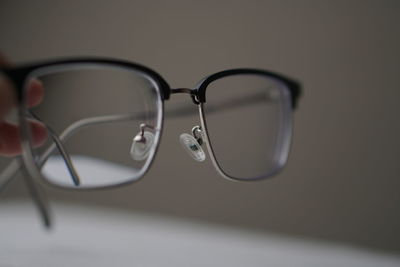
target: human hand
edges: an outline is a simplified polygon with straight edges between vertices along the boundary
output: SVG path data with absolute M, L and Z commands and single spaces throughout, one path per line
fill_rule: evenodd
M 17 125 L 7 122 L 5 118 L 14 107 L 15 109 L 16 100 L 13 91 L 13 86 L 8 80 L 2 79 L 0 82 L 0 156 L 14 156 L 20 154 L 22 151 L 19 127 Z M 42 101 L 44 94 L 44 89 L 42 83 L 38 80 L 33 80 L 30 84 L 28 90 L 28 97 L 27 104 L 29 107 L 33 107 L 37 105 Z M 32 135 L 33 143 L 35 147 L 43 144 L 47 138 L 47 131 L 44 125 L 36 121 L 30 121 L 29 124 Z M 4 56 L 0 54 L 0 66 L 5 67 L 11 65 Z

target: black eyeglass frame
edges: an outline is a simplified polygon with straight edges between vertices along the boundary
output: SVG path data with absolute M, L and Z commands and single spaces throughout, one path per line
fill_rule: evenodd
M 162 103 L 170 98 L 170 94 L 185 93 L 190 94 L 193 102 L 199 106 L 199 112 L 201 121 L 206 134 L 206 138 L 208 138 L 206 123 L 204 117 L 203 104 L 206 103 L 206 92 L 209 85 L 216 80 L 229 76 L 245 74 L 257 75 L 275 79 L 286 86 L 290 93 L 292 107 L 293 109 L 297 107 L 298 100 L 301 94 L 301 85 L 296 81 L 287 77 L 277 73 L 259 69 L 247 68 L 231 69 L 215 73 L 202 79 L 194 89 L 184 88 L 171 88 L 164 78 L 154 70 L 142 65 L 122 60 L 103 58 L 92 58 L 78 58 L 44 62 L 16 67 L 1 67 L 0 71 L 6 75 L 13 83 L 16 90 L 16 94 L 19 108 L 23 109 L 25 101 L 24 96 L 24 83 L 31 73 L 38 69 L 53 67 L 69 64 L 95 64 L 108 65 L 138 71 L 148 76 L 156 83 L 160 90 Z M 218 171 L 223 177 L 234 180 L 242 180 L 246 181 L 253 180 L 259 180 L 267 177 L 262 176 L 252 179 L 241 179 L 228 176 L 220 167 L 216 159 L 211 146 L 207 146 L 214 165 Z M 32 153 L 31 148 L 26 145 L 22 145 L 25 150 L 29 150 L 28 157 L 32 159 L 31 155 Z M 32 160 L 26 160 L 26 156 L 23 157 L 25 165 Z M 130 181 L 115 185 L 116 186 L 132 183 Z M 163 124 L 163 109 L 162 112 L 161 124 Z M 229 90 L 225 93 L 229 96 Z M 148 171 L 146 170 L 142 176 Z
M 300 83 L 283 75 L 277 73 L 259 69 L 247 68 L 242 68 L 225 70 L 208 76 L 201 81 L 194 89 L 190 89 L 182 88 L 172 89 L 162 76 L 155 71 L 142 65 L 122 60 L 99 58 L 78 58 L 74 59 L 70 59 L 44 62 L 17 67 L 1 67 L 0 71 L 6 74 L 7 77 L 14 83 L 17 94 L 17 98 L 19 102 L 23 102 L 23 88 L 24 82 L 31 72 L 37 69 L 45 67 L 50 67 L 65 64 L 105 64 L 128 68 L 140 71 L 146 74 L 155 80 L 160 87 L 162 94 L 162 100 L 168 100 L 173 93 L 190 93 L 194 98 L 196 104 L 206 102 L 206 94 L 207 86 L 212 82 L 218 79 L 228 76 L 240 74 L 250 74 L 263 75 L 274 78 L 285 84 L 290 91 L 292 100 L 292 104 L 294 108 L 297 106 L 298 100 L 301 94 L 301 87 Z
M 156 83 L 160 90 L 160 95 L 162 102 L 162 107 L 165 100 L 168 100 L 172 94 L 185 93 L 190 95 L 194 104 L 198 105 L 200 114 L 200 118 L 208 139 L 207 131 L 204 119 L 203 108 L 203 104 L 206 103 L 206 92 L 209 84 L 219 79 L 233 75 L 248 74 L 258 75 L 273 78 L 284 84 L 290 92 L 292 108 L 297 108 L 299 98 L 301 94 L 301 85 L 296 81 L 283 75 L 277 73 L 259 69 L 247 68 L 231 69 L 215 73 L 204 78 L 193 89 L 187 88 L 171 88 L 164 78 L 155 71 L 142 65 L 126 61 L 106 58 L 96 58 L 86 57 L 84 58 L 78 58 L 43 62 L 13 67 L 0 67 L 0 72 L 4 74 L 13 84 L 16 91 L 17 105 L 20 109 L 25 109 L 24 104 L 26 100 L 24 92 L 24 83 L 31 73 L 42 68 L 55 67 L 59 65 L 70 64 L 101 64 L 125 68 L 132 70 L 141 72 L 149 77 Z M 36 165 L 33 160 L 32 149 L 28 142 L 22 142 L 23 152 L 23 161 L 29 173 L 33 177 L 42 177 Z M 223 177 L 237 181 L 246 181 L 263 179 L 268 177 L 258 177 L 255 179 L 237 179 L 228 176 L 223 172 L 215 158 L 214 154 L 207 139 L 207 148 L 216 169 Z M 46 225 L 50 224 L 47 212 L 37 193 L 33 187 L 33 180 L 28 180 L 28 184 L 40 209 Z M 28 133 L 27 124 L 22 127 L 22 135 L 27 139 Z M 111 188 L 128 184 L 134 182 L 134 180 L 111 186 L 106 187 Z M 154 159 L 157 149 L 157 147 L 154 156 L 147 169 L 149 169 Z M 54 185 L 45 179 L 40 179 L 40 181 L 45 181 L 49 184 Z M 162 111 L 161 126 L 163 125 L 163 109 Z M 34 175 L 30 172 L 32 169 L 36 169 Z M 83 188 L 86 190 L 93 190 L 89 188 Z M 225 93 L 229 96 L 229 90 Z M 162 135 L 162 127 L 159 135 Z M 147 173 L 146 169 L 142 177 Z M 28 165 L 33 164 L 33 166 Z

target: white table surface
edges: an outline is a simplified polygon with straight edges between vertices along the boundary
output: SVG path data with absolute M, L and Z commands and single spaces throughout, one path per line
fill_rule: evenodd
M 220 226 L 203 224 L 166 217 L 90 207 L 73 206 L 62 204 L 53 205 L 56 225 L 52 231 L 46 231 L 40 224 L 35 209 L 31 203 L 0 203 L 0 266 L 4 267 L 89 266 L 109 267 L 126 266 L 195 266 L 275 266 L 280 267 L 291 266 L 303 266 L 307 267 L 318 266 L 356 266 L 369 267 L 400 266 L 400 257 L 349 247 L 280 237 L 276 235 L 246 231 Z

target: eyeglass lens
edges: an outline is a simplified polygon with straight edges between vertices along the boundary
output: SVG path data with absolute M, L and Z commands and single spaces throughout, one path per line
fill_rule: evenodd
M 209 140 L 217 163 L 222 172 L 230 178 L 243 179 L 255 179 L 268 176 L 280 170 L 286 161 L 290 144 L 292 110 L 289 90 L 285 85 L 276 79 L 263 75 L 242 74 L 224 77 L 214 81 L 206 89 L 206 101 L 204 105 L 204 112 Z
M 25 83 L 25 93 L 33 83 L 40 83 L 44 90 L 44 97 L 41 104 L 29 110 L 26 115 L 28 119 L 42 122 L 47 128 L 49 135 L 45 145 L 34 149 L 35 161 L 44 177 L 52 183 L 60 186 L 86 188 L 112 186 L 138 179 L 142 176 L 152 161 L 159 138 L 162 120 L 162 104 L 159 89 L 154 81 L 143 73 L 130 69 L 104 64 L 67 64 L 58 66 L 39 69 L 33 72 Z

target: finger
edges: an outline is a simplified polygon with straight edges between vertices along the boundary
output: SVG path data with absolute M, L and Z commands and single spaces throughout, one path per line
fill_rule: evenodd
M 13 106 L 15 102 L 15 98 L 13 94 L 12 87 L 12 86 L 8 80 L 2 79 L 0 82 L 0 120 L 4 118 L 6 116 L 8 112 Z
M 15 97 L 13 93 L 13 89 L 11 84 L 8 80 L 3 77 L 0 76 L 0 121 L 5 116 L 15 103 Z M 0 54 L 0 66 L 3 67 L 7 67 L 11 66 L 11 64 L 5 56 L 1 53 Z
M 0 122 L 0 155 L 5 156 L 14 156 L 20 154 L 22 151 L 20 133 L 20 129 L 15 125 L 8 123 L 4 122 Z M 44 125 L 36 121 L 30 121 L 29 125 L 31 132 L 33 141 L 33 146 L 36 147 L 43 145 L 46 140 L 48 135 L 46 129 Z
M 28 90 L 28 96 L 27 103 L 28 107 L 33 107 L 38 105 L 42 102 L 44 95 L 44 89 L 43 84 L 40 80 L 36 79 L 34 79 L 30 81 L 30 82 Z
M 5 67 L 7 67 L 11 66 L 11 62 L 1 53 L 0 54 L 0 66 Z
M 10 99 L 13 97 L 12 92 L 12 88 L 10 82 L 2 79 L 0 81 L 0 118 L 3 118 L 8 110 L 9 110 L 13 103 L 14 99 Z M 28 99 L 27 101 L 28 107 L 32 107 L 36 106 L 42 102 L 44 94 L 44 89 L 43 85 L 41 81 L 37 79 L 32 79 L 30 83 L 28 90 Z M 0 66 L 5 67 L 11 67 L 12 65 L 10 61 L 0 52 Z

